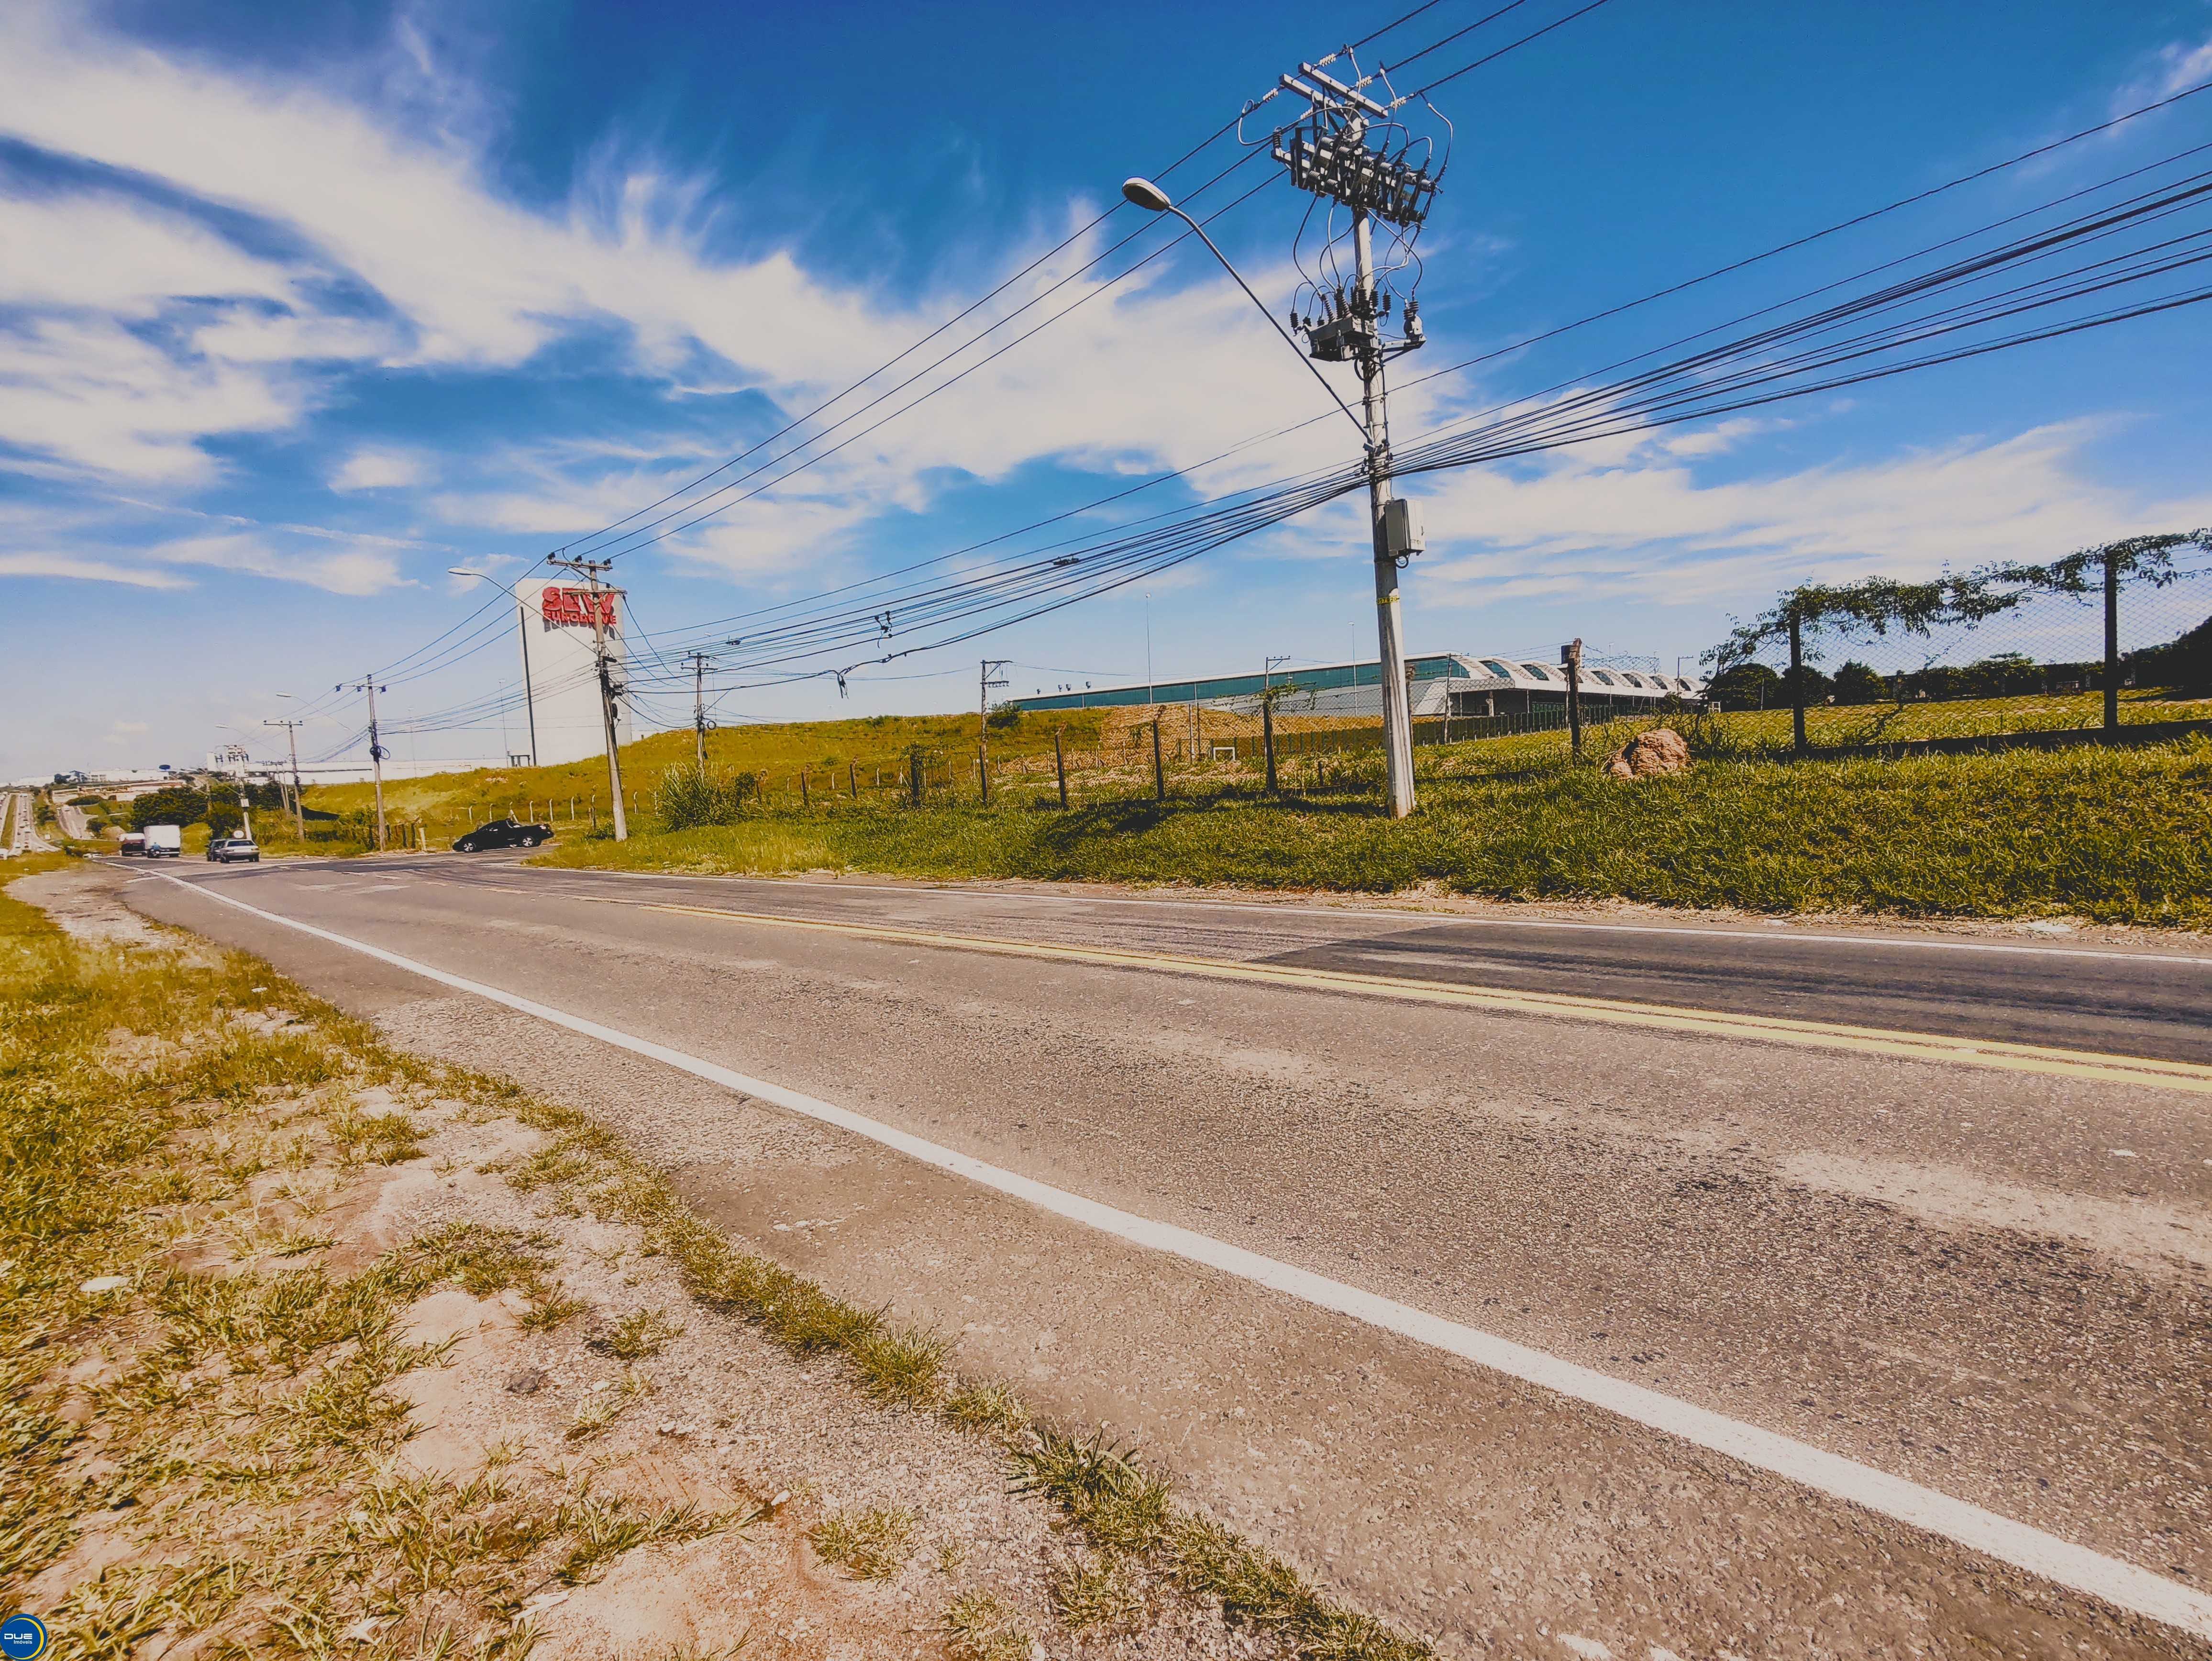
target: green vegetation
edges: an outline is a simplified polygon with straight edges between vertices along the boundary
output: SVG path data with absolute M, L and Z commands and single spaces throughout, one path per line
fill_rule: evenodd
M 2156 745 L 1789 762 L 1765 758 L 1765 723 L 1787 745 L 1787 711 L 1725 723 L 1699 740 L 1705 756 L 1675 777 L 1616 781 L 1589 764 L 1571 765 L 1552 733 L 1421 751 L 1423 811 L 1395 824 L 1379 811 L 1379 757 L 1370 752 L 1325 759 L 1321 783 L 1310 765 L 1288 769 L 1285 795 L 1267 800 L 1243 764 L 1187 771 L 1164 804 L 1134 793 L 1059 812 L 1049 788 L 1002 791 L 993 806 L 932 805 L 918 810 L 863 804 L 758 813 L 730 825 L 556 845 L 537 864 L 732 872 L 854 869 L 927 878 L 1082 879 L 1393 892 L 1431 884 L 1450 891 L 1511 899 L 1622 897 L 1665 905 L 1984 916 L 2077 914 L 2112 922 L 2212 926 L 2212 843 L 2203 833 L 2212 742 L 2201 736 Z

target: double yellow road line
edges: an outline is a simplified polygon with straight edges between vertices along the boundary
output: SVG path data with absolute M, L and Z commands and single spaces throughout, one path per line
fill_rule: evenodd
M 659 903 L 618 902 L 651 911 L 928 948 L 975 952 L 1036 960 L 1184 975 L 1237 983 L 1378 996 L 1405 1001 L 1532 1015 L 2014 1072 L 2212 1094 L 2212 1066 L 1822 1022 L 1707 1011 L 1569 995 L 1460 985 L 1327 969 L 1223 960 L 1170 953 L 1027 941 Z

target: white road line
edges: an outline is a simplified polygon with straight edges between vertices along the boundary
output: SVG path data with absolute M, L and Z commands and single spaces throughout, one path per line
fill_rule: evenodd
M 1200 899 L 1155 899 L 1128 896 L 1083 896 L 1032 890 L 1013 891 L 837 882 L 828 884 L 694 873 L 598 870 L 589 867 L 526 867 L 516 861 L 510 868 L 565 876 L 742 884 L 776 890 L 890 893 L 916 898 L 1006 899 L 1041 898 L 1073 905 L 1122 905 L 1275 915 L 1416 920 L 1431 926 L 1462 925 L 1493 928 L 1522 928 L 1778 942 L 1799 942 L 1858 947 L 1979 952 L 2212 967 L 2212 957 L 2184 957 L 2156 952 L 1903 937 L 1833 935 L 1778 929 L 1748 930 L 1495 916 L 1359 907 L 1232 902 Z
M 2159 1574 L 1886 1472 L 1372 1293 L 1180 1227 L 1126 1212 L 996 1166 L 834 1104 L 343 935 L 257 908 L 201 885 L 164 873 L 165 879 L 264 921 L 361 953 L 452 989 L 474 995 L 862 1137 L 921 1162 L 1133 1244 L 1199 1263 L 1439 1349 L 1948 1540 L 2033 1574 L 2201 1638 L 2212 1639 L 2212 1597 Z

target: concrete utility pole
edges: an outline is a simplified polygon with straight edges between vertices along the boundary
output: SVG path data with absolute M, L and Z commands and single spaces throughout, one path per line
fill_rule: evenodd
M 981 663 L 979 693 L 979 706 L 981 715 L 979 759 L 981 802 L 988 806 L 989 799 L 988 754 L 988 693 L 991 689 L 1006 687 L 1010 683 L 1003 678 L 994 680 L 991 676 L 1009 666 L 1010 660 L 982 660 Z
M 714 660 L 704 652 L 695 652 L 689 660 L 695 670 L 695 728 L 696 764 L 702 776 L 706 766 L 706 751 L 704 735 L 707 727 L 703 696 L 703 676 Z
M 304 723 L 296 720 L 264 720 L 262 724 L 281 726 L 287 728 L 292 782 L 292 791 L 295 830 L 301 840 L 304 841 L 304 817 L 301 797 L 301 782 L 296 749 L 296 727 Z
M 1271 154 L 1288 168 L 1293 186 L 1350 210 L 1355 278 L 1351 289 L 1314 290 L 1315 317 L 1291 316 L 1291 327 L 1306 336 L 1304 347 L 1257 295 L 1199 224 L 1149 179 L 1130 179 L 1122 185 L 1124 198 L 1149 211 L 1174 213 L 1202 240 L 1361 433 L 1368 483 L 1390 815 L 1402 818 L 1416 806 L 1399 571 L 1425 545 L 1418 504 L 1393 498 L 1384 362 L 1425 344 L 1415 298 L 1407 296 L 1401 338 L 1386 342 L 1380 329 L 1392 297 L 1379 288 L 1372 230 L 1377 219 L 1395 228 L 1403 255 L 1390 269 L 1402 269 L 1441 183 L 1443 165 L 1410 160 L 1414 146 L 1395 115 L 1412 98 L 1397 96 L 1386 106 L 1363 90 L 1381 80 L 1379 71 L 1346 83 L 1321 71 L 1348 49 L 1279 76 L 1279 88 L 1306 101 L 1305 115 L 1274 131 Z M 1352 362 L 1360 379 L 1362 413 L 1354 413 L 1313 361 Z M 1370 145 L 1370 123 L 1380 125 L 1382 138 Z
M 388 687 L 379 687 L 372 676 L 349 687 L 339 684 L 334 691 L 351 690 L 367 693 L 369 715 L 369 744 L 374 781 L 377 848 L 379 852 L 386 851 L 387 837 L 381 770 L 381 762 L 386 753 L 380 744 L 375 699 L 379 691 L 388 691 Z
M 627 827 L 620 766 L 616 700 L 623 689 L 615 686 L 606 642 L 606 626 L 613 597 L 624 592 L 602 584 L 601 575 L 611 569 L 611 562 L 551 557 L 547 563 L 567 569 L 584 577 L 594 636 L 596 665 L 601 693 L 605 751 L 609 763 L 615 841 L 627 841 Z
M 1383 726 L 1390 815 L 1395 818 L 1407 816 L 1415 806 L 1399 558 L 1390 542 L 1387 518 L 1393 496 L 1388 472 L 1389 449 L 1387 393 L 1379 337 L 1370 330 L 1363 338 L 1356 356 L 1366 431 L 1370 517 L 1381 674 L 1384 697 Z M 1358 314 L 1371 321 L 1376 314 L 1370 222 L 1365 210 L 1354 211 L 1353 230 Z

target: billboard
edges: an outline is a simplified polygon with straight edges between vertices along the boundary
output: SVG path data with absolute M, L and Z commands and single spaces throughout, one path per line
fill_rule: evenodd
M 545 579 L 523 579 L 514 587 L 520 606 L 521 662 L 526 690 L 526 709 L 510 713 L 505 745 L 510 754 L 529 753 L 540 766 L 570 762 L 604 753 L 605 738 L 590 590 Z M 605 633 L 611 679 L 616 690 L 617 741 L 629 743 L 634 734 L 625 685 L 625 647 L 616 591 L 599 595 L 599 622 Z

